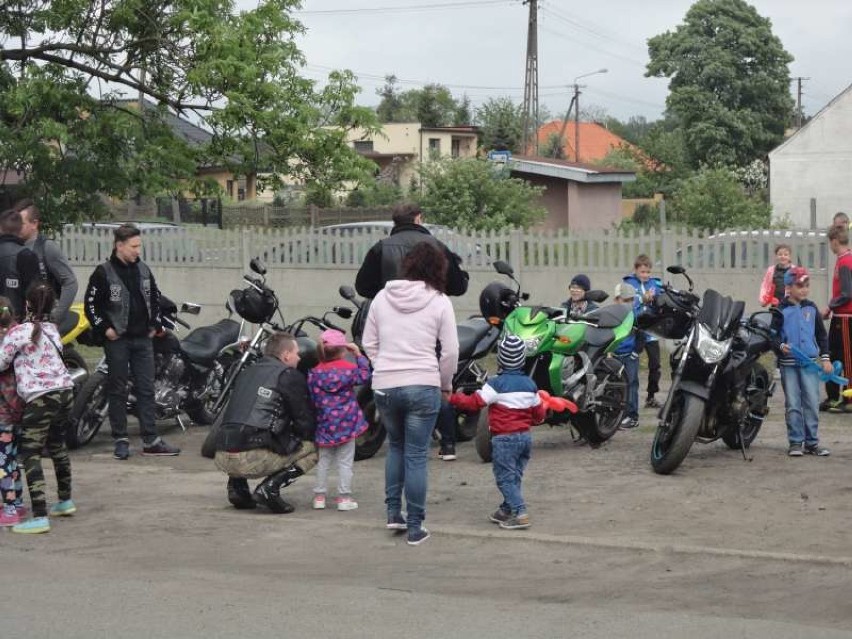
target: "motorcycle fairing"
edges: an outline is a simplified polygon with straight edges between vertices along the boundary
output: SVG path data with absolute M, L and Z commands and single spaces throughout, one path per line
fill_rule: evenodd
M 200 327 L 191 331 L 180 343 L 181 349 L 193 363 L 209 367 L 224 347 L 238 341 L 240 325 L 235 320 L 224 319 L 213 325 Z
M 697 322 L 705 325 L 715 339 L 722 340 L 733 334 L 740 322 L 746 305 L 743 301 L 734 301 L 730 296 L 724 296 L 712 289 L 707 289 L 704 294 L 701 308 L 697 317 Z

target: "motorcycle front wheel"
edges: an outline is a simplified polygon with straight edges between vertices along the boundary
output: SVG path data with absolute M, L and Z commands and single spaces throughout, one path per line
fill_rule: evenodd
M 201 455 L 206 458 L 211 459 L 215 458 L 216 446 L 216 442 L 217 434 L 220 428 L 225 412 L 225 407 L 223 407 L 215 418 L 203 443 L 201 449 Z
M 652 468 L 656 473 L 666 475 L 671 473 L 678 468 L 687 455 L 701 426 L 705 405 L 704 401 L 693 395 L 675 390 L 669 414 L 667 420 L 659 425 L 656 431 L 651 450 L 650 460 Z
M 106 388 L 107 375 L 103 371 L 97 370 L 89 377 L 76 394 L 66 428 L 66 442 L 69 448 L 75 449 L 89 443 L 97 433 L 108 417 L 108 398 Z
M 200 425 L 211 425 L 221 411 L 213 411 L 216 403 L 223 390 L 226 381 L 237 358 L 233 353 L 225 353 L 218 358 L 208 373 L 202 391 L 205 395 L 204 399 L 193 402 L 187 408 L 187 413 L 193 422 Z

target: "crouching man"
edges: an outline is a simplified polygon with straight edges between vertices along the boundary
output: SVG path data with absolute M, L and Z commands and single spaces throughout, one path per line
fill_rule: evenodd
M 229 476 L 227 488 L 229 502 L 238 509 L 252 509 L 261 504 L 275 513 L 291 513 L 295 508 L 280 497 L 280 489 L 309 471 L 318 461 L 314 444 L 315 418 L 305 377 L 295 368 L 299 361 L 298 346 L 294 338 L 286 333 L 276 333 L 269 339 L 262 359 L 242 372 L 237 380 L 216 439 L 215 465 Z M 251 493 L 248 478 L 265 478 Z

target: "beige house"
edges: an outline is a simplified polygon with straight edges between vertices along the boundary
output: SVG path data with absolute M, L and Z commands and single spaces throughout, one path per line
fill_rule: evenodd
M 477 128 L 472 126 L 442 127 L 427 127 L 415 123 L 385 123 L 380 133 L 367 135 L 363 130 L 355 129 L 349 132 L 348 140 L 356 151 L 375 162 L 379 168 L 378 173 L 381 180 L 406 188 L 416 176 L 419 165 L 434 158 L 462 158 L 475 157 L 477 150 Z

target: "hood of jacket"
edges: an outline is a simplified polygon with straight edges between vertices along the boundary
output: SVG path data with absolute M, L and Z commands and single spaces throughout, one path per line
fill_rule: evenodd
M 420 311 L 441 293 L 426 285 L 424 281 L 392 280 L 386 284 L 384 289 L 386 299 L 391 306 L 399 312 L 408 314 Z

